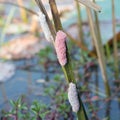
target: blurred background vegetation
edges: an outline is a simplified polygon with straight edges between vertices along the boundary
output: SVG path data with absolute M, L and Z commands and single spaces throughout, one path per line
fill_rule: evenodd
M 65 78 L 57 60 L 56 54 L 54 50 L 53 45 L 46 40 L 40 25 L 38 16 L 39 8 L 34 0 L 0 0 L 0 90 L 0 116 L 1 120 L 42 120 L 76 120 L 76 115 L 73 113 L 67 98 L 67 90 L 68 86 L 65 80 Z M 120 120 L 120 77 L 119 73 L 120 69 L 119 61 L 120 55 L 119 51 L 120 45 L 120 18 L 119 9 L 120 1 L 118 0 L 92 0 L 102 8 L 100 13 L 90 9 L 81 4 L 77 1 L 71 0 L 56 0 L 57 6 L 63 29 L 68 36 L 67 44 L 72 61 L 72 65 L 77 83 L 83 103 L 84 103 L 87 114 L 90 120 Z M 49 0 L 42 0 L 44 6 L 52 23 L 54 23 L 50 7 Z

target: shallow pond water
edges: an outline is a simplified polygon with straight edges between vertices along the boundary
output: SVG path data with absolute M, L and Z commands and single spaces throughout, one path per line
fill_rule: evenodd
M 44 65 L 39 65 L 39 59 L 35 57 L 34 59 L 30 60 L 11 61 L 16 67 L 15 75 L 7 81 L 2 84 L 0 84 L 1 91 L 0 92 L 0 110 L 4 108 L 9 109 L 8 101 L 11 99 L 16 100 L 19 96 L 24 95 L 26 96 L 26 101 L 31 103 L 33 100 L 44 101 L 46 104 L 52 101 L 49 100 L 49 96 L 44 96 L 44 83 L 48 82 L 49 85 L 53 85 L 53 78 L 56 73 L 60 75 L 63 75 L 60 70 L 58 64 L 54 66 L 53 64 L 49 66 L 47 71 L 46 72 L 43 66 Z M 104 89 L 104 85 L 99 67 L 93 69 L 93 67 L 91 68 L 92 70 L 86 72 L 86 74 L 85 74 L 83 66 L 82 68 L 77 68 L 78 72 L 82 77 L 79 78 L 80 82 L 81 87 L 82 86 L 84 85 L 88 87 L 89 92 L 83 92 L 82 97 L 82 99 L 85 105 L 87 112 L 88 115 L 91 120 L 120 120 L 120 99 L 119 92 L 120 90 L 117 91 L 117 87 L 114 84 L 114 82 L 113 71 L 108 67 L 107 71 L 108 75 L 109 82 L 111 89 L 112 93 L 112 97 L 110 99 L 106 99 L 106 95 Z M 102 22 L 104 17 L 104 20 L 111 20 L 111 14 L 110 10 L 111 8 L 110 1 L 106 0 L 104 5 L 101 1 L 97 2 L 103 7 L 103 12 L 99 14 L 100 19 Z M 67 29 L 69 25 L 76 22 L 76 13 L 74 12 L 67 18 L 70 18 L 71 20 L 68 21 L 64 23 L 66 26 L 63 26 Z M 118 9 L 117 7 L 116 14 L 118 20 L 120 18 Z M 8 35 L 9 36 L 5 36 L 6 41 L 12 37 Z M 83 20 L 86 21 L 86 16 L 83 16 Z M 7 13 L 8 13 L 10 7 L 9 6 L 6 12 Z M 117 2 L 115 3 L 119 3 L 120 1 L 116 0 Z M 109 5 L 107 6 L 106 5 L 109 1 Z M 109 7 L 109 9 L 106 9 L 106 7 Z M 82 15 L 83 15 L 85 11 L 84 11 Z M 13 36 L 17 36 L 19 35 L 15 35 Z M 104 38 L 107 40 L 109 39 Z M 72 17 L 72 19 L 71 19 L 71 15 Z M 28 66 L 31 65 L 31 67 Z M 94 97 L 97 96 L 97 98 Z M 93 100 L 90 99 L 93 98 Z M 7 100 L 7 101 L 4 100 L 8 99 Z
M 38 61 L 36 58 L 32 60 L 29 60 L 25 63 L 25 61 L 18 61 L 13 63 L 17 66 L 16 67 L 15 75 L 3 84 L 6 94 L 8 100 L 13 99 L 11 100 L 16 100 L 19 96 L 24 95 L 26 96 L 26 100 L 31 103 L 34 100 L 44 101 L 46 104 L 50 102 L 49 97 L 50 96 L 44 96 L 44 83 L 46 83 L 46 79 L 50 85 L 54 84 L 52 80 L 55 74 L 57 74 L 60 72 L 60 75 L 62 75 L 60 71 L 59 68 L 59 67 L 52 65 L 52 67 L 48 68 L 48 72 L 45 72 L 42 66 L 38 65 Z M 99 68 L 95 66 L 94 69 L 92 66 L 92 70 L 90 69 L 87 70 L 87 72 L 82 72 L 84 71 L 84 67 L 80 68 L 79 67 L 78 74 L 86 76 L 85 74 L 88 74 L 88 76 L 83 78 L 79 84 L 87 86 L 90 91 L 91 92 L 83 92 L 82 98 L 84 102 L 85 108 L 86 106 L 87 113 L 91 119 L 92 120 L 119 120 L 120 118 L 120 101 L 118 98 L 118 92 L 115 92 L 116 94 L 115 96 L 113 89 L 112 92 L 113 98 L 112 96 L 110 100 L 108 99 L 107 101 L 104 89 L 104 86 Z M 9 107 L 8 102 L 5 102 L 1 92 L 0 93 L 0 109 L 9 109 Z M 111 80 L 112 73 L 108 68 L 108 73 L 110 74 L 109 79 L 110 80 L 109 82 L 111 86 L 111 89 L 115 87 L 113 84 L 114 79 L 112 78 Z M 29 68 L 28 65 L 30 65 L 32 62 L 32 67 Z M 93 97 L 97 95 L 97 99 Z M 93 107 L 93 109 L 90 109 L 90 107 Z M 27 64 L 27 67 L 24 66 Z M 93 100 L 89 100 L 93 98 Z

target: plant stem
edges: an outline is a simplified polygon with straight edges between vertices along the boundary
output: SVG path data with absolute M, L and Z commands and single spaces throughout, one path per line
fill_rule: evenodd
M 76 4 L 77 14 L 78 18 L 77 16 L 78 20 L 77 19 L 78 24 L 78 29 L 79 39 L 83 45 L 84 43 L 84 36 L 82 28 L 82 22 L 81 11 L 80 6 L 78 0 L 76 0 L 75 2 Z
M 100 30 L 98 17 L 97 12 L 94 11 L 95 22 L 97 35 L 98 38 L 102 45 L 102 39 Z M 96 3 L 95 0 L 92 1 L 95 3 Z M 103 47 L 102 46 L 102 48 L 103 48 Z
M 67 46 L 66 44 L 67 51 L 66 49 L 67 64 L 64 66 L 62 66 L 63 71 L 65 75 L 67 82 L 70 83 L 71 82 L 76 83 L 75 76 L 74 78 L 74 73 L 72 67 L 71 60 L 68 50 Z M 56 30 L 57 31 L 60 29 L 62 29 L 62 26 L 59 15 L 58 10 L 56 5 L 55 0 L 51 0 L 49 0 L 52 13 L 53 17 Z M 78 118 L 78 120 L 88 120 L 85 109 L 82 102 L 81 98 L 79 96 L 79 101 L 81 106 L 77 114 Z M 51 1 L 52 1 L 52 5 L 51 2 Z M 56 22 L 57 21 L 59 22 Z
M 114 56 L 114 63 L 115 73 L 115 77 L 118 78 L 119 71 L 118 62 L 118 54 L 117 56 L 118 51 L 117 46 L 117 41 L 116 30 L 116 26 L 115 13 L 115 9 L 114 0 L 112 0 L 112 24 L 113 26 L 112 27 L 114 39 L 113 38 L 113 42 Z
M 87 7 L 88 7 L 98 12 L 102 11 L 101 10 L 101 7 L 89 0 L 78 0 L 78 1 Z
M 15 117 L 16 115 L 16 120 L 18 120 L 18 104 L 16 107 L 16 112 Z
M 54 22 L 54 23 L 56 31 L 61 30 L 62 30 L 62 25 L 60 19 L 58 19 L 59 17 L 58 9 L 57 8 L 55 0 L 49 0 L 50 7 L 51 9 L 52 15 L 54 19 L 53 18 Z
M 64 31 L 67 35 L 70 40 L 74 43 L 80 48 L 84 51 L 87 51 L 85 52 L 89 53 L 90 56 L 96 58 L 96 54 L 95 53 L 91 51 L 90 53 L 89 50 L 86 46 L 83 45 L 85 44 L 83 44 L 79 41 L 75 39 L 68 33 Z
M 97 53 L 98 57 L 98 61 L 101 69 L 103 79 L 105 87 L 106 94 L 109 98 L 110 94 L 110 90 L 108 81 L 107 76 L 106 70 L 106 66 L 104 58 L 104 53 L 102 49 L 101 50 L 102 46 L 102 43 L 99 38 L 97 41 L 96 33 L 95 32 L 93 20 L 92 15 L 90 8 L 86 7 L 87 12 L 89 20 L 90 27 L 92 31 L 91 31 L 93 39 Z
M 100 44 L 102 45 L 102 39 L 99 25 L 99 21 L 98 17 L 97 12 L 94 11 L 95 23 L 96 27 L 97 37 L 99 40 L 99 42 L 101 42 Z M 110 58 L 110 54 L 109 43 L 108 45 L 107 43 L 106 48 L 107 57 Z M 104 50 L 104 49 L 101 45 L 101 48 L 103 52 L 103 57 L 105 61 Z M 95 2 L 97 1 L 93 0 L 94 3 L 97 3 Z
M 111 54 L 109 43 L 106 43 L 105 47 L 106 49 L 106 54 L 108 59 L 110 60 Z
M 68 52 L 68 48 L 67 50 L 67 54 L 66 52 L 67 56 L 66 55 L 67 59 L 67 64 L 64 66 L 62 66 L 63 71 L 65 75 L 67 81 L 70 82 L 76 83 L 74 75 L 72 68 L 70 57 L 69 53 Z M 50 20 L 44 7 L 41 1 L 42 0 L 36 0 L 37 3 L 42 12 L 46 15 L 46 19 L 49 27 L 54 38 L 55 40 L 55 36 L 56 34 L 54 29 L 50 29 L 52 28 L 53 28 L 53 27 Z M 83 104 L 80 98 L 79 97 L 80 101 L 80 104 L 81 106 L 78 113 L 77 112 L 78 118 L 78 120 L 88 120 L 88 117 L 87 119 L 86 114 L 85 109 L 84 109 L 82 104 Z M 56 27 L 56 31 L 60 30 L 58 29 L 63 27 L 59 26 L 58 26 L 58 22 L 56 23 L 54 23 Z M 57 20 L 58 18 L 60 23 L 60 19 L 58 15 L 57 18 Z M 55 14 L 53 15 L 57 15 L 59 14 Z M 61 24 L 62 23 L 59 24 L 60 26 Z M 58 11 L 56 8 L 57 11 L 58 13 Z M 55 12 L 56 12 L 56 11 L 52 11 Z M 67 44 L 66 47 L 67 49 Z M 55 3 L 54 5 L 56 5 Z M 54 3 L 54 0 L 53 1 Z M 57 6 L 56 7 L 57 9 Z
M 35 0 L 38 5 L 40 9 L 46 17 L 46 20 L 50 29 L 51 33 L 52 34 L 54 39 L 55 39 L 56 32 L 55 29 L 52 24 L 46 11 L 42 2 L 40 1 L 42 0 Z

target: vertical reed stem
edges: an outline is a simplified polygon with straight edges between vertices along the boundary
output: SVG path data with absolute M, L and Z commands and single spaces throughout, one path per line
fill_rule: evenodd
M 78 25 L 78 29 L 79 39 L 83 45 L 84 43 L 84 36 L 82 28 L 82 23 L 81 10 L 78 0 L 76 0 L 75 3 L 76 3 L 77 15 L 78 21 L 77 19 Z
M 104 54 L 102 49 L 100 48 L 102 48 L 102 44 L 100 43 L 102 43 L 99 38 L 97 41 L 96 32 L 95 34 L 95 30 L 94 27 L 95 29 L 94 25 L 92 15 L 90 8 L 86 7 L 87 12 L 89 20 L 90 27 L 92 31 L 91 31 L 93 39 L 97 53 L 98 57 L 98 61 L 101 69 L 103 79 L 105 87 L 106 94 L 109 98 L 110 94 L 110 89 L 107 77 L 106 68 L 104 57 Z
M 68 49 L 66 50 L 67 52 L 66 51 L 67 59 L 67 64 L 65 66 L 61 66 L 65 75 L 67 82 L 71 83 L 70 82 L 76 83 L 74 75 L 72 68 L 71 61 L 68 51 Z M 50 6 L 52 11 L 53 19 L 55 19 L 54 22 L 56 28 L 55 28 L 57 32 L 59 29 L 62 29 L 62 25 L 60 20 L 57 8 L 55 1 L 56 0 L 50 0 L 49 3 L 50 1 Z M 78 120 L 88 120 L 88 118 L 87 118 L 85 110 L 82 102 L 80 96 L 79 98 L 81 107 L 80 108 L 77 114 L 78 118 Z M 36 0 L 42 12 L 43 9 L 46 16 L 46 14 L 47 14 L 41 1 L 40 0 Z M 66 47 L 67 49 L 67 44 Z M 57 19 L 57 23 L 56 21 Z M 48 18 L 49 20 L 49 17 Z
M 111 54 L 109 43 L 106 43 L 105 47 L 106 51 L 107 58 L 110 60 Z
M 102 44 L 102 40 L 100 29 L 99 25 L 99 21 L 98 16 L 96 11 L 94 11 L 95 22 L 96 28 L 97 36 L 99 40 L 99 42 L 101 42 L 100 44 Z M 95 3 L 95 0 L 92 1 Z M 102 48 L 103 50 L 103 47 Z
M 97 36 L 99 40 L 101 43 L 102 45 L 102 39 L 99 25 L 99 21 L 97 13 L 94 11 L 95 21 L 96 28 Z M 106 44 L 106 53 L 108 58 L 110 58 L 110 53 L 109 44 Z M 102 49 L 103 53 L 104 53 L 104 49 L 101 45 Z M 94 3 L 96 3 L 96 0 L 93 0 Z M 103 57 L 105 61 L 105 56 L 103 56 Z M 105 54 L 103 54 L 103 55 L 104 55 Z
M 62 30 L 62 26 L 61 22 L 59 18 L 59 15 L 57 7 L 55 0 L 49 0 L 50 7 L 51 9 L 52 15 L 54 19 L 53 18 L 54 22 L 54 23 L 56 31 L 61 30 Z
M 118 78 L 119 69 L 118 64 L 118 57 L 117 53 L 118 53 L 117 45 L 117 41 L 116 30 L 116 26 L 115 13 L 115 9 L 114 0 L 112 0 L 112 24 L 113 26 L 112 27 L 114 39 L 113 38 L 113 42 L 114 56 L 114 63 L 115 73 L 115 77 Z
M 44 7 L 44 6 L 41 1 L 42 0 L 35 0 L 38 5 L 40 9 L 46 17 L 46 20 L 50 29 L 51 33 L 53 36 L 54 39 L 56 34 L 56 33 L 55 29 L 52 24 L 47 13 L 45 8 Z

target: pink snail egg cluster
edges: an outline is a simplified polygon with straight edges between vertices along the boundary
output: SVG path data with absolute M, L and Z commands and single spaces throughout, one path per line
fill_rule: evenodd
M 65 45 L 67 35 L 62 31 L 58 31 L 56 35 L 55 44 L 55 48 L 57 55 L 58 60 L 61 65 L 63 66 L 67 63 L 66 50 L 66 43 Z

